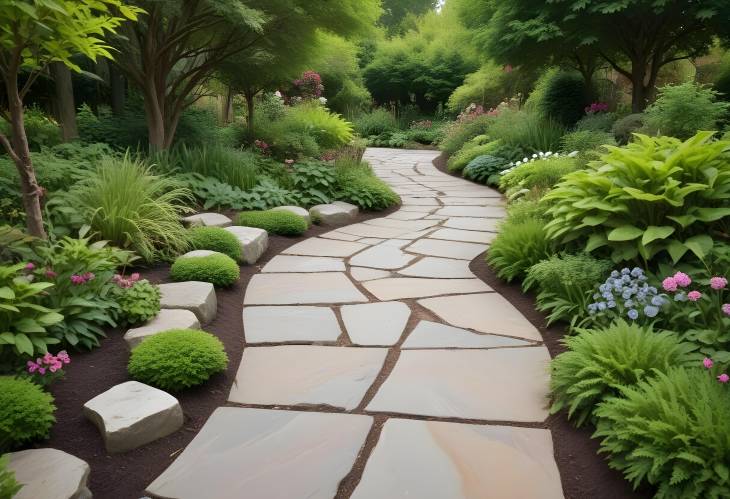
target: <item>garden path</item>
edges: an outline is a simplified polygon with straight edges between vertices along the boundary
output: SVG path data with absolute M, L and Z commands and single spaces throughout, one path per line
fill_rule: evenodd
M 360 499 L 429 498 L 561 498 L 563 494 L 549 430 L 545 428 L 549 355 L 539 333 L 507 300 L 469 272 L 469 262 L 485 251 L 505 210 L 499 192 L 439 172 L 433 165 L 434 151 L 368 149 L 366 157 L 378 175 L 402 196 L 403 207 L 389 216 L 343 227 L 296 244 L 271 260 L 249 283 L 244 300 L 244 324 L 246 347 L 228 405 L 215 411 L 199 434 L 169 468 L 148 487 L 148 492 L 159 497 L 191 498 L 318 498 L 351 497 Z

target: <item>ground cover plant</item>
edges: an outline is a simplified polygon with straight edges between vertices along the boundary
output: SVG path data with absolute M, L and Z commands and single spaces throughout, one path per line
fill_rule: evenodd
M 195 250 L 207 250 L 214 251 L 225 254 L 235 260 L 239 260 L 241 256 L 241 246 L 236 236 L 222 228 L 218 227 L 194 227 L 189 230 L 190 247 Z
M 54 413 L 56 409 L 52 396 L 28 379 L 19 379 L 8 376 L 0 376 L 0 452 L 14 450 L 20 445 L 46 438 L 55 420 Z
M 189 256 L 179 257 L 172 265 L 170 269 L 170 275 L 173 280 L 178 282 L 193 281 L 199 281 L 212 283 L 216 286 L 225 287 L 230 286 L 236 282 L 240 275 L 240 270 L 238 265 L 235 260 L 226 255 L 218 253 L 214 253 L 206 256 Z
M 237 217 L 237 223 L 240 225 L 260 228 L 266 230 L 268 233 L 291 236 L 301 235 L 307 230 L 308 226 L 307 222 L 303 217 L 287 211 L 270 210 L 262 212 L 252 211 L 239 213 Z

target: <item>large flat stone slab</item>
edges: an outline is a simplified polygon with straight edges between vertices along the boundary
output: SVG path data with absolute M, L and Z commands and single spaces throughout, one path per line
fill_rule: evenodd
M 485 244 L 491 243 L 498 234 L 491 232 L 485 232 L 469 230 L 454 229 L 450 228 L 442 228 L 432 233 L 428 236 L 429 238 L 454 241 L 471 242 Z
M 350 241 L 343 241 L 331 239 L 315 238 L 310 238 L 296 244 L 288 248 L 282 252 L 284 254 L 331 257 L 348 257 L 368 247 L 367 245 Z
M 348 334 L 353 344 L 373 346 L 378 345 L 394 345 L 400 338 L 411 314 L 411 310 L 406 304 L 399 302 L 380 302 L 355 305 L 346 305 L 341 308 L 341 315 Z
M 291 255 L 278 255 L 273 258 L 263 267 L 262 272 L 269 273 L 298 272 L 316 272 L 339 271 L 345 271 L 345 262 L 341 259 L 330 257 L 319 257 Z
M 437 279 L 402 277 L 387 278 L 364 282 L 363 286 L 380 300 L 393 300 L 463 293 L 481 293 L 492 289 L 479 279 Z
M 354 235 L 362 237 L 387 239 L 390 238 L 396 238 L 407 232 L 411 232 L 413 230 L 399 228 L 385 227 L 361 223 L 360 223 L 338 228 L 338 232 Z
M 442 278 L 473 278 L 474 274 L 469 270 L 469 260 L 458 260 L 446 258 L 430 257 L 425 257 L 412 265 L 399 271 L 399 274 L 415 277 Z
M 506 215 L 506 211 L 503 207 L 497 206 L 447 206 L 438 210 L 435 214 L 447 216 L 468 217 L 504 218 Z
M 85 403 L 83 407 L 84 415 L 98 427 L 104 439 L 106 448 L 109 453 L 117 453 L 131 450 L 168 435 L 178 430 L 183 425 L 183 412 L 176 398 L 163 391 L 136 381 L 129 381 L 113 387 Z
M 357 211 L 353 213 L 351 209 L 337 204 L 319 204 L 309 209 L 309 212 L 312 219 L 317 221 L 323 225 L 338 225 L 345 224 L 355 219 Z
M 429 321 L 421 321 L 406 339 L 401 348 L 406 349 L 451 348 L 492 348 L 522 346 L 530 346 L 529 342 L 509 337 L 487 334 L 481 334 L 447 325 Z
M 190 226 L 227 227 L 232 225 L 232 220 L 226 216 L 218 213 L 201 213 L 188 216 L 182 219 L 185 224 Z
M 424 255 L 467 260 L 472 260 L 482 253 L 487 250 L 487 245 L 467 242 L 447 241 L 432 239 L 422 239 L 415 242 L 406 248 L 406 251 Z
M 363 223 L 370 225 L 400 229 L 412 232 L 424 230 L 433 227 L 439 223 L 436 221 L 430 220 L 406 221 L 385 217 L 366 221 Z
M 169 283 L 158 285 L 161 292 L 161 309 L 182 309 L 191 311 L 196 315 L 201 324 L 209 322 L 215 318 L 217 310 L 217 300 L 214 287 L 212 283 L 196 281 L 184 281 L 186 282 Z
M 548 415 L 547 407 L 549 390 L 549 364 L 550 358 L 546 347 L 536 347 L 493 349 L 489 350 L 403 350 L 392 372 L 367 407 L 368 411 L 494 421 L 543 422 Z
M 16 481 L 24 487 L 12 498 L 19 499 L 91 499 L 92 495 L 86 484 L 91 469 L 86 462 L 72 455 L 57 449 L 47 448 L 26 450 L 10 453 L 8 470 L 14 472 Z
M 244 334 L 247 343 L 322 342 L 335 342 L 341 333 L 337 319 L 333 311 L 327 307 L 301 306 L 263 306 L 259 307 L 244 307 L 243 314 Z
M 194 312 L 183 309 L 161 309 L 157 316 L 142 326 L 128 330 L 124 335 L 124 339 L 130 349 L 134 347 L 146 339 L 158 333 L 172 329 L 200 329 L 200 324 L 198 319 Z
M 306 209 L 298 206 L 288 205 L 273 207 L 270 211 L 279 211 L 288 212 L 299 216 L 303 218 L 310 224 L 311 222 L 310 212 Z
M 563 499 L 560 475 L 553 454 L 552 436 L 549 430 L 503 426 L 466 424 L 445 422 L 390 419 L 385 424 L 376 447 L 368 460 L 361 480 L 350 498 L 355 499 L 385 498 L 390 499 L 456 499 L 479 498 L 508 499 Z
M 267 499 L 330 499 L 336 495 L 338 484 L 350 470 L 371 427 L 372 417 L 360 415 L 223 407 L 216 409 L 200 432 L 163 474 L 148 486 L 146 492 L 157 497 L 184 499 L 240 499 L 244 498 Z
M 379 244 L 357 254 L 350 259 L 350 265 L 388 270 L 392 270 L 401 268 L 409 264 L 416 257 L 405 253 L 398 247 L 386 244 Z
M 391 275 L 391 272 L 383 270 L 359 267 L 350 267 L 350 274 L 352 278 L 360 282 L 388 277 Z
M 443 223 L 443 227 L 466 230 L 484 231 L 497 232 L 499 229 L 499 225 L 502 221 L 498 219 L 486 218 L 451 217 L 450 217 Z
M 454 326 L 466 328 L 485 333 L 511 336 L 536 341 L 542 341 L 542 337 L 537 329 L 507 300 L 497 293 L 467 295 L 433 298 L 419 300 L 418 303 L 432 311 L 442 319 Z
M 254 275 L 249 282 L 245 293 L 244 300 L 244 305 L 274 305 L 297 304 L 322 304 L 364 302 L 369 301 L 354 285 L 344 273 L 332 272 L 325 273 L 283 273 L 279 274 L 269 273 Z
M 241 261 L 248 264 L 253 264 L 261 257 L 268 247 L 268 233 L 264 230 L 259 228 L 238 226 L 231 226 L 224 229 L 236 236 L 241 246 Z
M 229 401 L 244 404 L 269 405 L 324 405 L 352 410 L 358 405 L 381 369 L 388 349 L 321 346 L 287 345 L 289 346 L 253 347 L 245 349 L 237 375 L 229 396 Z
M 318 237 L 327 239 L 331 239 L 345 241 L 358 241 L 362 237 L 350 234 L 347 234 L 334 230 L 319 235 Z

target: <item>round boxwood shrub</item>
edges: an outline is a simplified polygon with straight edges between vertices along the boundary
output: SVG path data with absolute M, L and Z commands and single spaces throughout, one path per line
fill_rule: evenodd
M 240 260 L 241 256 L 241 246 L 236 236 L 220 227 L 194 227 L 189 230 L 190 235 L 191 247 L 196 250 L 210 250 L 222 253 L 236 260 Z
M 185 329 L 174 329 L 159 333 L 145 340 L 132 350 L 128 366 L 128 371 L 131 377 L 141 382 L 169 391 L 177 391 L 204 383 L 213 375 L 226 369 L 228 361 L 223 345 L 217 337 L 204 331 Z
M 130 325 L 134 325 L 143 323 L 155 317 L 160 312 L 160 303 L 161 293 L 158 286 L 152 284 L 145 280 L 135 282 L 130 288 L 122 288 L 117 300 L 120 307 L 120 311 L 123 321 Z
M 239 213 L 237 220 L 238 225 L 265 229 L 268 233 L 289 236 L 295 236 L 303 234 L 308 228 L 307 222 L 303 217 L 287 211 L 276 211 L 269 210 L 265 211 L 248 211 Z
M 0 380 L 0 451 L 13 449 L 23 444 L 37 440 L 48 438 L 51 427 L 55 421 L 54 413 L 56 408 L 53 402 L 53 397 L 36 384 L 29 380 L 2 376 Z
M 194 257 L 180 257 L 173 264 L 170 271 L 172 279 L 176 281 L 197 281 L 210 282 L 216 286 L 225 287 L 229 286 L 236 282 L 240 276 L 240 269 L 236 261 L 224 254 L 217 253 L 206 256 Z

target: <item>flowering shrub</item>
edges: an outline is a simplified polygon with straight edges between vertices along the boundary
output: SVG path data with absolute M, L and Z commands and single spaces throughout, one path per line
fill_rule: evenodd
M 319 98 L 322 94 L 324 90 L 324 87 L 322 83 L 321 77 L 317 72 L 309 70 L 304 72 L 299 79 L 293 81 L 294 86 L 303 99 L 310 99 Z
M 590 115 L 600 113 L 607 112 L 609 107 L 607 103 L 598 102 L 594 102 L 585 108 L 585 112 Z
M 70 363 L 70 358 L 65 350 L 61 350 L 55 355 L 47 352 L 43 357 L 32 360 L 28 360 L 26 364 L 26 376 L 32 381 L 42 386 L 46 386 L 63 377 L 64 373 L 63 366 Z
M 593 296 L 594 302 L 589 304 L 587 308 L 593 322 L 602 324 L 606 324 L 617 318 L 627 318 L 632 321 L 649 322 L 657 317 L 663 306 L 669 302 L 665 295 L 660 294 L 657 288 L 649 285 L 647 277 L 642 269 L 636 267 L 632 269 L 624 268 L 620 271 L 614 270 L 606 281 L 598 287 L 598 291 Z
M 257 139 L 253 142 L 255 147 L 262 155 L 267 156 L 271 153 L 269 144 L 262 140 Z
M 705 368 L 711 372 L 715 371 L 713 374 L 718 382 L 725 384 L 730 382 L 730 376 L 725 371 L 719 374 L 715 374 L 718 372 L 717 369 L 713 369 L 715 362 L 710 357 L 705 357 L 702 363 Z
M 152 284 L 145 280 L 140 280 L 139 274 L 135 273 L 128 278 L 125 278 L 119 274 L 115 275 L 114 280 L 118 287 L 116 298 L 120 308 L 120 321 L 130 325 L 135 325 L 147 322 L 158 314 L 160 310 L 160 305 L 161 293 L 158 286 Z

